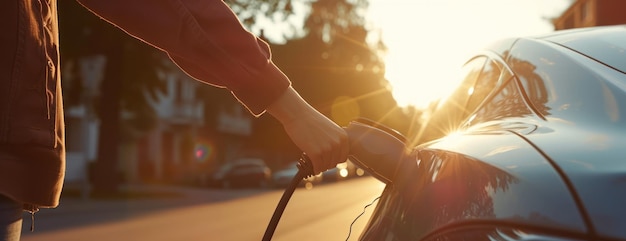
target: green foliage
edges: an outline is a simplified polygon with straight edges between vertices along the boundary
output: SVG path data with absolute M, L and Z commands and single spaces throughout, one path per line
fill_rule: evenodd
M 292 0 L 268 0 L 264 1 L 248 0 L 226 0 L 225 2 L 236 12 L 244 25 L 250 27 L 256 23 L 259 16 L 263 16 L 266 18 L 279 21 L 282 20 L 286 20 L 290 16 L 294 14 L 292 3 Z
M 361 29 L 365 30 L 366 21 L 364 15 L 368 5 L 368 0 L 319 0 L 312 3 L 310 13 L 305 22 L 305 28 L 310 31 L 310 35 L 320 38 L 325 42 L 331 42 L 338 37 L 344 36 L 352 31 L 354 33 L 354 29 Z M 368 31 L 364 31 L 365 35 Z

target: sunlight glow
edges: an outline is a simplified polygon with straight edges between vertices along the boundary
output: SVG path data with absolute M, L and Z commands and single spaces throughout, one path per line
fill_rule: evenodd
M 462 136 L 462 133 L 458 131 L 453 131 L 449 133 L 443 138 L 448 139 L 456 139 Z
M 353 98 L 345 96 L 340 96 L 334 100 L 333 104 L 331 107 L 331 116 L 334 121 L 339 124 L 343 125 L 347 124 L 352 120 L 360 116 L 360 108 L 358 102 Z
M 457 74 L 464 62 L 472 53 L 488 43 L 502 38 L 540 34 L 553 31 L 553 27 L 548 19 L 557 16 L 569 6 L 569 0 L 475 0 L 471 1 L 463 0 L 370 0 L 370 10 L 369 19 L 375 27 L 382 31 L 382 37 L 389 50 L 386 56 L 386 77 L 393 86 L 393 95 L 401 106 L 427 107 L 430 102 L 448 94 L 458 82 Z

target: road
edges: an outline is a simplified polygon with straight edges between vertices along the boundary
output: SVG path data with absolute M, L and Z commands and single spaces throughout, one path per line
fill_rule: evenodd
M 121 241 L 140 240 L 163 241 L 181 240 L 190 241 L 213 240 L 224 241 L 261 240 L 269 221 L 282 194 L 282 190 L 230 190 L 176 189 L 172 188 L 171 195 L 163 195 L 158 198 L 146 198 L 131 200 L 85 200 L 77 198 L 63 199 L 60 207 L 53 210 L 43 210 L 35 215 L 35 232 L 24 231 L 21 241 L 84 241 Z M 285 211 L 272 240 L 279 241 L 346 240 L 350 230 L 350 225 L 363 210 L 365 206 L 373 202 L 385 186 L 371 177 L 364 177 L 336 183 L 319 185 L 309 190 L 300 187 L 293 195 Z M 375 205 L 365 209 L 365 214 L 354 223 L 349 240 L 357 240 Z M 24 225 L 26 230 L 31 227 L 30 215 L 25 215 Z

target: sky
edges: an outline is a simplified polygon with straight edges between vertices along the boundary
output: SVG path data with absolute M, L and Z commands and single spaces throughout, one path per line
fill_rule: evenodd
M 560 15 L 570 4 L 571 0 L 370 0 L 368 19 L 372 27 L 381 31 L 383 41 L 388 46 L 388 52 L 385 57 L 386 67 L 386 77 L 390 82 L 394 97 L 400 106 L 412 105 L 419 108 L 426 107 L 430 102 L 447 95 L 460 80 L 458 73 L 462 65 L 473 52 L 495 40 L 508 37 L 526 36 L 552 32 L 553 26 L 549 19 Z

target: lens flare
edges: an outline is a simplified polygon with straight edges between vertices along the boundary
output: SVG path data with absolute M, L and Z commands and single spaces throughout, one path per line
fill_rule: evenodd
M 201 140 L 196 143 L 194 150 L 194 158 L 195 156 L 197 162 L 202 163 L 204 163 L 208 161 L 211 157 L 212 156 L 214 147 L 212 143 L 211 143 L 207 141 Z

